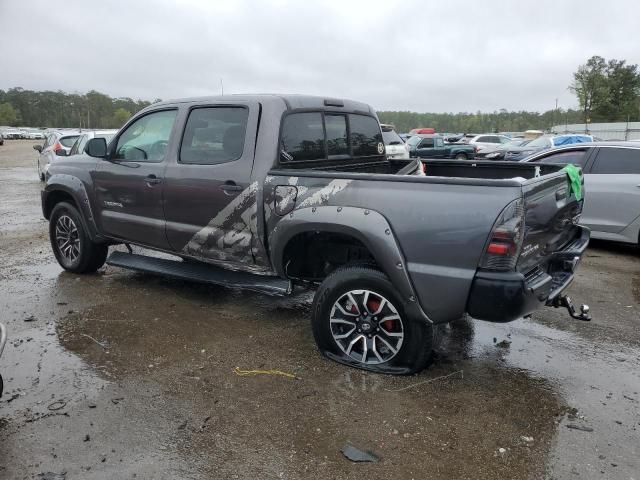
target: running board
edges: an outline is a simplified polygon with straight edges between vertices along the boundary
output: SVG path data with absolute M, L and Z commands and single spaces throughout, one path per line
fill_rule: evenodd
M 270 295 L 283 296 L 290 294 L 292 290 L 291 282 L 277 277 L 257 275 L 250 273 L 222 269 L 205 263 L 192 263 L 114 251 L 109 257 L 106 263 L 113 266 L 129 269 L 140 272 L 155 274 L 183 280 L 212 284 L 233 288 L 245 289 Z

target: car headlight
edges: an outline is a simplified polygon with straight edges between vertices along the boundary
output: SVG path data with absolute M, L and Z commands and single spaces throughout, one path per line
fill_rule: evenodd
M 501 155 L 497 152 L 493 152 L 486 155 L 486 158 L 496 158 L 500 156 Z

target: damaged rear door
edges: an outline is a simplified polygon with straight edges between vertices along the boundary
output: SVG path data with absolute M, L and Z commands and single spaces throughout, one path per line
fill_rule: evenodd
M 213 104 L 192 105 L 186 113 L 180 146 L 175 159 L 167 167 L 164 195 L 167 236 L 173 250 L 180 254 L 196 257 L 206 261 L 229 264 L 252 264 L 251 239 L 256 213 L 256 185 L 250 182 L 254 155 L 256 130 L 259 116 L 259 104 L 255 102 L 217 102 Z

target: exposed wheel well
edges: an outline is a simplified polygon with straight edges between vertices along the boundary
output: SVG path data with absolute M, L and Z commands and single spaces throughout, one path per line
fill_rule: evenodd
M 303 232 L 290 239 L 285 248 L 283 255 L 283 266 L 285 273 L 289 278 L 315 282 L 321 281 L 337 268 L 348 263 L 358 263 L 376 265 L 376 261 L 371 253 L 363 243 L 354 237 L 345 234 L 325 232 Z
M 44 217 L 48 220 L 52 211 L 56 204 L 64 201 L 70 203 L 75 206 L 78 207 L 72 195 L 64 191 L 57 190 L 49 193 L 47 196 L 44 207 Z

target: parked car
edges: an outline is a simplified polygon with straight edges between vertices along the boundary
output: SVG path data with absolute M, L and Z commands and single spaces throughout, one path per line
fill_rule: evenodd
M 444 138 L 439 135 L 415 135 L 406 142 L 409 147 L 409 153 L 411 157 L 428 158 L 454 158 L 458 160 L 474 159 L 475 155 L 475 148 L 469 145 L 456 143 L 452 144 L 448 144 L 444 142 Z
M 17 129 L 13 128 L 8 128 L 3 131 L 3 135 L 5 139 L 22 139 L 23 137 L 23 132 Z
M 522 147 L 531 141 L 523 138 L 516 138 L 518 139 L 513 139 L 506 143 L 496 146 L 489 148 L 484 148 L 479 150 L 476 154 L 476 158 L 481 158 L 489 160 L 504 160 L 506 152 L 514 147 Z
M 567 188 L 566 175 L 558 165 L 548 165 L 538 177 L 539 166 L 524 163 L 508 166 L 493 161 L 474 164 L 455 161 L 387 160 L 376 112 L 366 104 L 341 99 L 291 95 L 236 95 L 231 102 L 224 96 L 155 103 L 133 116 L 108 144 L 103 137 L 89 140 L 84 155 L 52 161 L 42 196 L 43 215 L 48 221 L 53 254 L 64 269 L 78 274 L 92 272 L 104 265 L 110 245 L 132 243 L 174 255 L 176 260 L 116 251 L 106 261 L 111 265 L 178 278 L 252 290 L 274 295 L 287 295 L 296 284 L 317 288 L 312 309 L 312 329 L 319 349 L 328 357 L 348 365 L 378 372 L 405 374 L 423 369 L 431 359 L 437 325 L 459 319 L 465 314 L 492 321 L 510 321 L 565 298 L 563 293 L 589 240 L 589 231 L 572 223 L 582 204 Z
M 593 142 L 593 137 L 589 135 L 575 134 L 569 134 L 565 135 L 544 135 L 534 139 L 524 145 L 511 147 L 505 152 L 504 159 L 508 161 L 520 161 L 532 154 L 558 146 L 582 143 Z
M 409 150 L 408 146 L 402 138 L 397 134 L 392 125 L 381 124 L 382 135 L 386 154 L 388 159 L 409 159 Z
M 497 147 L 496 146 L 508 143 L 511 139 L 507 136 L 495 134 L 482 134 L 463 140 L 465 144 L 466 143 L 475 147 L 476 154 L 482 149 L 487 148 Z
M 2 132 L 0 130 L 0 146 L 4 145 L 4 137 Z
M 80 132 L 68 131 L 55 131 L 48 134 L 45 139 L 43 145 L 34 145 L 33 147 L 39 154 L 37 161 L 37 173 L 41 181 L 44 181 L 49 167 L 52 162 L 58 156 L 66 156 L 69 152 L 74 143 L 80 135 Z
M 640 144 L 632 142 L 599 142 L 567 146 L 545 151 L 529 157 L 524 161 L 529 162 L 556 163 L 561 164 L 571 163 L 583 167 L 586 195 L 580 224 L 590 227 L 593 238 L 636 244 L 640 244 Z
M 76 140 L 73 144 L 69 152 L 66 156 L 71 156 L 85 153 L 85 148 L 88 141 L 93 138 L 104 138 L 108 144 L 110 141 L 117 132 L 117 130 L 99 130 L 97 131 L 88 131 L 81 134 Z

